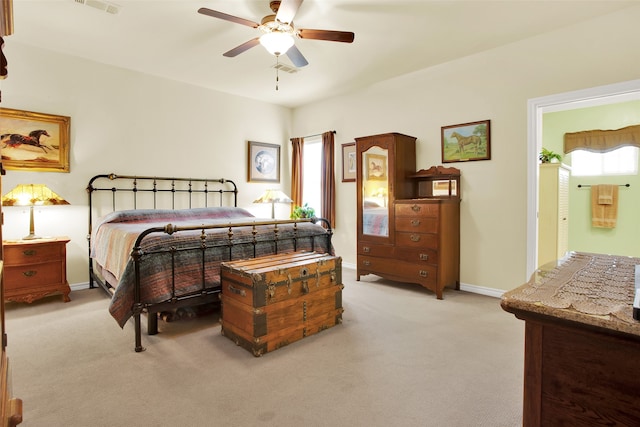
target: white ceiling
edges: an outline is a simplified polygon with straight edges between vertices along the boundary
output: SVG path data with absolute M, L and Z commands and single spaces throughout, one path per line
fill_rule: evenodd
M 355 41 L 351 44 L 314 40 L 296 40 L 296 45 L 310 63 L 293 74 L 280 72 L 279 91 L 275 90 L 275 58 L 259 45 L 233 58 L 222 57 L 224 52 L 259 35 L 260 30 L 196 13 L 201 6 L 257 22 L 270 13 L 269 0 L 120 0 L 106 3 L 119 5 L 118 14 L 113 14 L 82 4 L 86 0 L 14 0 L 14 33 L 5 42 L 15 41 L 96 61 L 288 107 L 295 107 L 362 87 L 387 79 L 580 22 L 638 4 L 635 0 L 545 0 L 460 1 L 376 0 L 305 0 L 293 21 L 297 28 L 325 29 L 355 32 Z M 291 66 L 289 59 L 282 55 L 280 62 Z

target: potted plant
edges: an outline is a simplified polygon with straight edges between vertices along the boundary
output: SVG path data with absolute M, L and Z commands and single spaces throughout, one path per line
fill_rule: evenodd
M 290 217 L 291 219 L 310 218 L 314 217 L 315 213 L 315 210 L 306 203 L 302 206 L 295 206 L 295 207 Z
M 539 155 L 539 159 L 541 163 L 557 163 L 561 162 L 562 158 L 563 157 L 559 154 L 554 152 L 543 147 Z

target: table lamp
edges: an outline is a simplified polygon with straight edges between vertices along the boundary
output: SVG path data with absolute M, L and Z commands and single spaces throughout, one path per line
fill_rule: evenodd
M 272 218 L 275 218 L 275 203 L 291 203 L 294 201 L 280 190 L 268 189 L 258 198 L 252 203 L 271 203 L 272 207 L 271 214 L 272 212 Z
M 69 203 L 57 194 L 51 190 L 45 184 L 19 184 L 9 192 L 2 197 L 2 206 L 30 206 L 30 224 L 29 235 L 22 239 L 29 240 L 41 238 L 35 235 L 34 228 L 34 206 L 53 205 L 68 205 Z

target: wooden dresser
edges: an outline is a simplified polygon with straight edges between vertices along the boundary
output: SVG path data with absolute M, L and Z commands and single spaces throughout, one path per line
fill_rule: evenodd
M 459 289 L 460 213 L 460 172 L 454 168 L 433 167 L 427 170 L 415 172 L 415 138 L 397 133 L 391 133 L 360 138 L 356 138 L 357 172 L 357 224 L 358 228 L 357 257 L 357 281 L 362 275 L 373 274 L 392 280 L 418 284 L 433 291 L 438 299 L 442 299 L 445 286 Z
M 580 253 L 569 253 L 563 260 L 545 265 L 537 270 L 529 282 L 503 295 L 501 305 L 504 310 L 525 321 L 523 427 L 562 426 L 640 426 L 640 366 L 638 359 L 640 352 L 640 322 L 633 319 L 634 269 L 640 262 L 640 258 Z
M 70 289 L 66 275 L 66 245 L 70 239 L 66 237 L 58 237 L 56 238 L 45 238 L 30 240 L 13 240 L 4 242 L 5 283 L 5 292 L 4 297 L 5 301 L 25 302 L 30 303 L 36 300 L 55 293 L 61 293 L 65 302 L 70 301 Z

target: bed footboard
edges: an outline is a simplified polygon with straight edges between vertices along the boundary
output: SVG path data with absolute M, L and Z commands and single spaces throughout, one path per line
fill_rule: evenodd
M 164 310 L 218 301 L 221 289 L 219 277 L 220 264 L 225 261 L 252 258 L 264 255 L 300 251 L 315 251 L 332 254 L 332 231 L 327 220 L 322 218 L 292 220 L 256 221 L 224 225 L 220 224 L 182 227 L 171 225 L 146 229 L 137 239 L 131 254 L 134 265 L 135 276 L 134 297 L 132 314 L 135 324 L 135 351 L 140 352 L 146 350 L 142 345 L 141 314 L 148 313 L 147 333 L 153 334 L 157 333 L 157 313 Z M 143 293 L 149 270 L 153 270 L 153 265 L 164 265 L 167 280 L 171 282 L 170 293 L 164 301 L 151 303 L 146 302 Z M 196 232 L 200 237 L 200 243 L 183 246 L 171 246 L 158 248 L 152 251 L 145 250 L 145 239 L 160 235 L 172 235 Z M 198 258 L 200 277 L 184 291 L 184 286 L 178 286 L 182 267 L 186 258 Z M 322 223 L 325 228 L 318 226 L 309 231 L 308 225 Z M 212 231 L 218 231 L 216 239 L 211 239 Z M 219 238 L 222 230 L 224 238 Z

